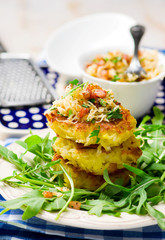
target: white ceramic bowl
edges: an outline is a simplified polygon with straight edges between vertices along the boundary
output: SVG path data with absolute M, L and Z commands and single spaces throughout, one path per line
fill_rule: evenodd
M 76 19 L 63 25 L 56 30 L 50 37 L 47 42 L 43 54 L 49 66 L 56 71 L 65 78 L 69 80 L 80 77 L 78 62 L 79 57 L 85 52 L 89 50 L 102 48 L 102 46 L 107 47 L 114 44 L 119 44 L 122 38 L 122 43 L 126 43 L 133 47 L 133 41 L 129 31 L 130 27 L 136 24 L 136 21 L 128 16 L 120 13 L 104 12 L 106 13 L 98 13 L 85 16 Z
M 120 51 L 131 54 L 132 50 L 125 46 L 121 47 L 117 46 L 115 47 L 110 47 L 107 49 L 101 49 L 86 53 L 81 56 L 79 60 L 79 65 L 83 81 L 84 82 L 95 83 L 106 89 L 112 89 L 115 99 L 122 103 L 123 106 L 130 110 L 131 114 L 136 118 L 142 117 L 145 114 L 147 114 L 153 105 L 155 99 L 157 94 L 158 89 L 162 79 L 165 77 L 165 72 L 161 72 L 159 75 L 152 79 L 140 82 L 134 82 L 130 83 L 124 82 L 114 82 L 91 76 L 85 72 L 85 64 L 89 62 L 93 59 L 94 59 L 96 55 L 100 54 L 104 54 L 110 51 L 120 50 Z M 165 67 L 165 57 L 163 54 L 159 53 L 159 65 L 164 65 Z

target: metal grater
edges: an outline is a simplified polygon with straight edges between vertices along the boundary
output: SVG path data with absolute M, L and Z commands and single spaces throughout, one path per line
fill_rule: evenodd
M 49 83 L 47 79 L 38 66 L 36 66 L 34 62 L 30 59 L 29 55 L 25 54 L 21 54 L 1 53 L 0 56 L 0 107 L 31 105 L 41 104 L 46 103 L 52 102 L 55 98 L 55 91 Z

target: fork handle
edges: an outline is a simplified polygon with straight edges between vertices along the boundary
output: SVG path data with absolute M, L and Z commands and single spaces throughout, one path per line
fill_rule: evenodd
M 134 57 L 138 57 L 138 50 L 140 41 L 145 31 L 145 27 L 141 25 L 136 25 L 132 27 L 131 27 L 130 31 L 132 36 L 134 40 L 135 47 L 134 52 Z

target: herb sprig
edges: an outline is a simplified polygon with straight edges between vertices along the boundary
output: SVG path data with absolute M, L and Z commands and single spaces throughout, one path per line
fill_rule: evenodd
M 79 88 L 84 86 L 85 84 L 86 83 L 78 84 L 79 81 L 76 79 L 75 80 L 70 82 L 74 88 L 72 88 L 72 90 L 67 93 L 67 94 L 62 97 L 62 99 L 63 99 L 69 95 L 70 95 Z M 77 87 L 74 87 L 75 86 Z
M 89 137 L 91 138 L 92 137 L 97 137 L 96 140 L 96 144 L 98 144 L 100 140 L 100 138 L 98 137 L 100 130 L 100 126 L 98 126 L 98 129 L 92 131 Z
M 114 109 L 108 112 L 107 115 L 107 119 L 122 119 L 122 114 L 119 108 L 115 108 L 117 109 Z

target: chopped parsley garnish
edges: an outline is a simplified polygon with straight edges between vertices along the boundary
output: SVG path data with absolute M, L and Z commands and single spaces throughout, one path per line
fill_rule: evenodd
M 114 64 L 118 63 L 122 58 L 121 56 L 118 56 L 112 59 L 111 60 Z
M 52 107 L 51 106 L 50 111 L 56 110 L 58 108 L 56 107 Z
M 100 138 L 98 138 L 98 136 L 100 131 L 100 127 L 99 125 L 98 129 L 95 130 L 91 132 L 90 136 L 88 137 L 97 137 L 96 141 L 96 145 L 100 140 Z
M 73 116 L 73 112 L 70 108 L 69 112 L 69 116 L 68 114 L 69 118 L 72 114 Z
M 116 110 L 111 110 L 111 111 L 107 113 L 107 119 L 113 119 L 111 118 L 116 119 L 122 119 L 122 115 L 119 108 L 114 109 Z
M 97 137 L 96 144 L 98 144 L 100 140 L 101 139 Z
M 104 60 L 106 62 L 110 60 L 109 58 L 105 57 Z
M 114 82 L 121 79 L 120 78 L 118 75 L 114 75 L 114 78 L 110 81 L 114 81 Z
M 74 80 L 69 82 L 70 85 L 71 83 L 74 87 L 74 85 L 78 85 L 79 81 L 76 79 Z
M 107 102 L 102 99 L 99 100 L 101 106 L 105 107 L 107 103 L 105 103 Z
M 91 122 L 92 123 L 94 124 L 95 123 L 95 119 L 92 119 Z
M 64 115 L 58 111 L 57 110 L 57 114 L 63 117 L 68 117 Z
M 88 119 L 90 120 L 86 120 L 86 122 L 90 122 L 94 124 L 95 123 L 95 119 Z
M 87 108 L 89 108 L 89 106 L 84 104 L 82 104 L 82 107 Z
M 144 57 L 140 59 L 139 58 L 140 62 L 142 62 L 147 58 Z
M 95 99 L 89 99 L 88 101 L 93 102 L 91 103 L 95 103 Z

